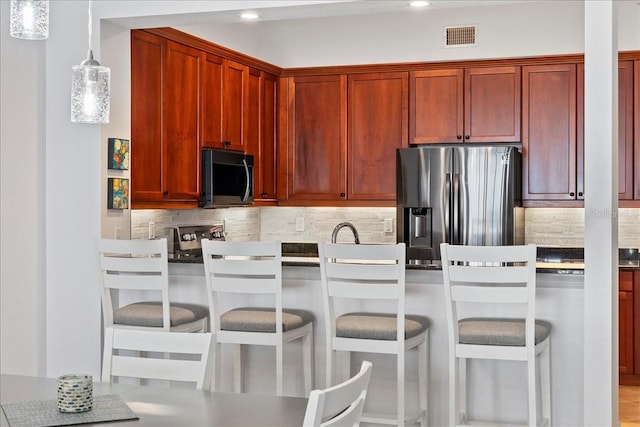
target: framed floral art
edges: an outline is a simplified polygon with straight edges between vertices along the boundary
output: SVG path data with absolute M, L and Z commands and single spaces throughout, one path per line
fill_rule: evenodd
M 129 209 L 129 180 L 122 178 L 108 178 L 108 209 Z
M 129 140 L 118 138 L 108 138 L 108 169 L 115 170 L 129 170 Z

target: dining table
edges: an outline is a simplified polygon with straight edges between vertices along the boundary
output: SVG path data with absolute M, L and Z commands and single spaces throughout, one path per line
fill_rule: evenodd
M 241 427 L 263 426 L 296 427 L 302 426 L 307 403 L 306 398 L 224 392 L 202 391 L 174 386 L 127 384 L 93 382 L 94 400 L 100 396 L 114 395 L 120 398 L 138 418 L 113 422 L 117 427 L 178 426 L 208 426 Z M 57 397 L 57 378 L 51 378 L 1 374 L 0 379 L 0 405 L 4 406 L 0 420 L 0 426 L 11 426 L 6 418 L 4 410 L 5 405 L 22 402 L 41 401 L 55 401 Z M 101 422 L 94 425 L 109 426 L 110 422 Z

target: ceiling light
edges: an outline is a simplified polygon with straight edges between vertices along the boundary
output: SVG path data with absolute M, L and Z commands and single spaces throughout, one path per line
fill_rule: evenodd
M 250 20 L 254 20 L 259 18 L 259 17 L 258 13 L 252 11 L 249 11 L 241 13 L 240 17 L 243 19 Z
M 90 0 L 88 16 L 89 47 L 87 57 L 81 64 L 72 68 L 71 107 L 71 121 L 77 123 L 95 123 L 100 124 L 109 122 L 110 104 L 110 68 L 101 66 L 99 62 L 93 58 L 93 54 L 91 46 L 92 25 L 91 0 Z
M 420 0 L 416 0 L 409 2 L 409 4 L 411 7 L 415 7 L 417 8 L 429 6 L 429 2 L 428 1 Z
M 10 7 L 10 32 L 11 36 L 22 39 L 33 40 L 40 40 L 48 38 L 49 32 L 49 0 L 11 0 Z

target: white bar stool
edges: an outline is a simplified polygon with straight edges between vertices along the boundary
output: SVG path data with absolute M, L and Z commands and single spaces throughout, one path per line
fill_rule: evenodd
M 469 419 L 466 406 L 466 361 L 473 358 L 482 359 L 526 361 L 527 369 L 528 417 L 526 425 L 530 427 L 538 425 L 551 425 L 550 346 L 551 324 L 535 319 L 536 265 L 536 246 L 456 246 L 443 243 L 441 249 L 449 342 L 449 417 L 451 426 L 472 425 L 485 425 Z M 459 313 L 464 303 L 476 306 L 480 304 L 496 304 L 520 307 L 521 318 L 460 318 Z M 540 375 L 541 391 L 541 420 L 537 416 L 536 375 Z M 540 369 L 536 369 L 536 355 L 539 359 Z M 494 420 L 486 425 L 496 425 Z
M 395 415 L 364 413 L 361 421 L 381 424 L 402 425 L 419 421 L 422 427 L 427 426 L 428 412 L 427 382 L 428 378 L 428 329 L 431 323 L 427 317 L 405 314 L 405 280 L 406 256 L 404 243 L 383 245 L 319 243 L 319 251 L 325 310 L 326 336 L 326 382 L 329 387 L 333 382 L 333 359 L 336 352 L 343 352 L 342 377 L 350 376 L 350 352 L 364 352 L 396 355 L 397 385 L 397 411 Z M 418 377 L 419 409 L 416 415 L 405 418 L 405 352 L 413 348 L 418 348 Z M 375 312 L 337 312 L 344 305 L 335 301 L 349 299 L 351 304 L 356 301 L 389 301 L 393 309 L 387 313 Z
M 304 382 L 305 397 L 309 395 L 313 387 L 313 326 L 314 316 L 310 311 L 282 308 L 282 276 L 281 243 L 276 241 L 237 242 L 202 240 L 202 246 L 212 328 L 216 341 L 214 354 L 215 364 L 214 378 L 212 388 L 217 386 L 216 382 L 220 376 L 220 344 L 230 344 L 235 346 L 234 369 L 234 390 L 242 393 L 242 345 L 259 345 L 276 347 L 276 395 L 283 395 L 283 348 L 285 343 L 300 339 L 302 343 Z M 273 307 L 237 307 L 222 313 L 220 300 L 224 298 L 226 303 L 234 305 L 234 298 L 229 298 L 229 294 L 254 294 L 271 295 L 273 299 Z

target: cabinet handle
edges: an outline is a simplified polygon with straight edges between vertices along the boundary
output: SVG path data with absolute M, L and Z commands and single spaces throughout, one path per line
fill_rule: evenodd
M 579 192 L 578 195 L 578 196 L 582 197 L 583 196 L 583 192 Z
M 455 137 L 459 140 L 462 139 L 462 135 L 458 135 Z
M 574 198 L 575 194 L 574 192 L 570 192 L 569 194 L 572 198 L 573 196 Z
M 466 135 L 465 138 L 467 140 L 471 139 L 470 138 L 470 135 Z
M 262 192 L 261 195 L 262 198 L 267 198 L 267 194 L 266 192 Z
M 345 193 L 343 192 L 341 192 L 340 195 L 341 198 L 344 198 L 345 197 Z
M 166 196 L 170 195 L 169 194 L 169 192 L 170 191 L 167 190 L 163 191 L 163 195 Z

